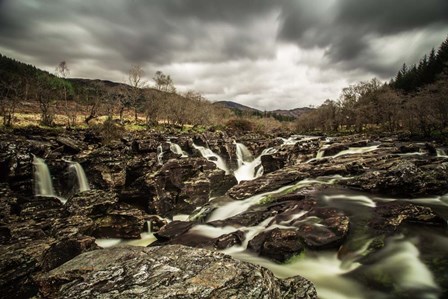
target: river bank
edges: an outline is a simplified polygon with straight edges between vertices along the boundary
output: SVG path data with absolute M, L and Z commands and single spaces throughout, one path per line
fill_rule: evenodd
M 409 141 L 408 137 L 355 135 L 336 137 L 232 135 L 225 132 L 181 133 L 140 132 L 124 133 L 113 140 L 104 140 L 104 135 L 88 130 L 57 131 L 32 129 L 20 129 L 0 135 L 1 201 L 2 206 L 0 259 L 2 270 L 1 291 L 12 297 L 30 297 L 35 295 L 51 297 L 79 294 L 73 286 L 107 268 L 91 262 L 84 275 L 60 276 L 60 267 L 64 267 L 64 273 L 80 273 L 75 263 L 63 264 L 77 257 L 81 260 L 87 253 L 93 261 L 102 254 L 101 246 L 151 236 L 151 246 L 186 246 L 227 253 L 237 259 L 264 266 L 273 271 L 276 277 L 290 279 L 286 292 L 283 282 L 269 290 L 277 294 L 291 294 L 292 298 L 313 298 L 313 290 L 301 275 L 315 284 L 319 298 L 401 298 L 418 293 L 420 298 L 442 298 L 447 295 L 448 279 L 445 274 L 448 263 L 444 255 L 448 244 L 447 229 L 448 158 L 445 144 Z M 145 291 L 145 284 L 137 279 L 141 269 L 130 267 L 130 275 L 116 278 L 126 284 L 114 291 L 109 288 L 97 288 L 97 280 L 86 286 L 92 294 L 125 295 L 131 281 Z M 222 286 L 209 283 L 205 286 L 209 295 Z M 213 270 L 199 269 L 198 275 L 205 272 L 212 278 Z M 189 292 L 187 296 L 193 297 L 200 293 Z M 127 251 L 118 246 L 115 252 Z M 244 298 L 259 298 L 254 294 Z

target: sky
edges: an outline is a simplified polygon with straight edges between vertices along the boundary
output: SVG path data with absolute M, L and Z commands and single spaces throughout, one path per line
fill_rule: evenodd
M 52 72 L 61 61 L 66 61 L 72 77 L 127 82 L 129 68 L 139 64 L 143 69 L 149 86 L 154 85 L 152 78 L 157 70 L 171 76 L 178 92 L 195 90 L 211 101 L 229 100 L 263 110 L 286 109 L 319 105 L 327 99 L 337 100 L 342 89 L 348 85 L 374 78 L 385 81 L 393 77 L 405 61 L 409 65 L 417 62 L 434 47 L 438 47 L 448 36 L 448 0 L 200 0 L 0 0 L 0 53 Z

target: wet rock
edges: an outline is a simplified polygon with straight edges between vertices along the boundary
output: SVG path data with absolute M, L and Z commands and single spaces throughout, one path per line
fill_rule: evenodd
M 154 234 L 155 236 L 158 240 L 163 242 L 172 240 L 177 237 L 186 233 L 193 226 L 192 222 L 177 221 L 173 221 L 162 227 L 159 231 Z
M 149 198 L 149 211 L 155 210 L 157 214 L 165 217 L 177 214 L 189 214 L 196 208 L 208 202 L 211 194 L 222 194 L 228 187 L 237 182 L 224 174 L 226 173 L 216 169 L 215 165 L 203 158 L 186 158 L 178 160 L 169 160 L 157 173 L 149 175 L 145 181 L 147 186 L 151 192 L 152 198 Z
M 324 152 L 323 157 L 333 156 L 344 150 L 348 150 L 349 148 L 350 147 L 346 145 L 348 144 L 332 144 L 324 149 Z
M 392 159 L 388 161 L 386 160 L 376 162 L 371 166 L 374 170 L 366 172 L 357 177 L 355 177 L 341 183 L 355 189 L 366 191 L 373 193 L 381 193 L 391 195 L 413 197 L 428 195 L 445 194 L 448 189 L 448 172 L 443 164 L 432 164 L 431 160 L 418 160 Z
M 274 229 L 262 232 L 249 241 L 248 245 L 248 249 L 255 251 L 261 255 L 278 262 L 284 262 L 293 256 L 298 254 L 303 251 L 304 247 L 300 241 L 300 235 L 298 231 L 294 229 L 284 229 L 274 228 Z
M 343 212 L 337 209 L 331 208 L 316 207 L 311 210 L 308 213 L 305 217 L 316 217 L 309 222 L 300 222 L 296 225 L 306 247 L 318 250 L 336 248 L 343 244 L 349 232 L 350 226 L 350 220 Z
M 414 224 L 446 227 L 447 225 L 446 221 L 432 210 L 431 208 L 418 205 L 409 202 L 397 201 L 392 202 L 378 203 L 378 206 L 375 208 L 373 217 L 368 226 L 376 232 L 383 233 L 391 233 L 397 230 L 400 225 L 404 222 Z
M 110 211 L 114 209 L 118 206 L 118 197 L 114 192 L 109 192 L 97 189 L 94 189 L 78 193 L 67 201 L 65 205 L 66 209 L 73 215 L 86 215 L 90 216 L 103 215 Z
M 124 206 L 122 204 L 120 209 L 110 211 L 105 215 L 93 218 L 95 229 L 94 227 L 93 235 L 98 238 L 113 238 L 134 239 L 138 239 L 143 229 L 145 218 L 142 211 L 128 206 Z
M 126 161 L 131 158 L 129 157 L 130 151 L 120 144 L 116 144 L 115 146 L 111 145 L 100 148 L 90 153 L 84 164 L 89 171 L 86 174 L 91 184 L 105 190 L 114 190 L 116 191 L 124 187 L 126 182 Z
M 263 167 L 263 173 L 266 174 L 273 172 L 280 169 L 284 167 L 287 159 L 288 157 L 288 153 L 286 152 L 282 152 L 284 153 L 278 153 L 270 155 L 265 155 L 261 156 L 261 163 Z
M 19 212 L 18 209 L 18 204 L 17 199 L 13 194 L 9 188 L 8 184 L 2 183 L 4 184 L 0 184 L 0 224 L 9 223 L 10 221 L 14 221 L 14 219 L 16 219 Z
M 251 181 L 244 181 L 237 185 L 231 188 L 227 193 L 227 195 L 235 199 L 240 200 L 251 196 L 260 193 L 272 191 L 280 188 L 281 187 L 303 179 L 307 177 L 308 173 L 301 172 L 294 168 L 283 168 L 283 169 L 273 172 L 261 177 Z
M 60 199 L 53 197 L 45 197 L 38 196 L 34 197 L 30 197 L 25 200 L 19 200 L 20 213 L 21 219 L 38 219 L 59 218 L 63 217 L 67 215 L 66 211 Z
M 85 145 L 81 142 L 79 140 L 75 140 L 69 137 L 65 136 L 58 136 L 56 139 L 57 142 L 64 146 L 64 153 L 72 154 L 76 154 L 80 152 L 85 149 Z
M 238 230 L 238 231 L 223 235 L 217 238 L 214 242 L 214 247 L 219 250 L 223 250 L 233 246 L 236 245 L 241 245 L 244 240 L 245 240 L 245 236 L 244 232 Z
M 46 274 L 39 275 L 36 280 L 39 290 L 39 296 L 47 298 L 82 298 L 97 297 L 120 298 L 126 297 L 155 298 L 276 298 L 317 298 L 313 285 L 302 277 L 295 277 L 282 281 L 274 277 L 270 271 L 258 266 L 235 260 L 228 256 L 215 252 L 175 245 L 161 247 L 143 248 L 124 246 L 94 251 L 83 254 Z
M 94 242 L 95 238 L 84 236 L 79 236 L 75 238 L 69 238 L 58 240 L 51 238 L 43 239 L 0 246 L 0 293 L 6 298 L 27 298 L 31 297 L 37 293 L 37 289 L 31 277 L 39 272 L 53 269 L 83 252 L 98 248 Z

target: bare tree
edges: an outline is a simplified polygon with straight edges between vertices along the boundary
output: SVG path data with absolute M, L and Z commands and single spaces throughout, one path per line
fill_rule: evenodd
M 68 100 L 68 93 L 67 86 L 68 85 L 64 84 L 62 90 L 64 102 L 64 106 L 63 109 L 67 117 L 67 123 L 68 127 L 73 126 L 75 123 L 77 113 L 76 109 L 73 108 L 75 107 L 70 107 Z M 70 70 L 66 62 L 67 61 L 61 61 L 57 66 L 55 69 L 56 75 L 60 78 L 66 81 L 66 77 L 70 74 Z
M 161 91 L 172 93 L 176 92 L 173 82 L 170 76 L 171 75 L 166 75 L 161 72 L 162 71 L 157 71 L 154 76 L 153 79 L 155 82 L 155 88 Z
M 145 74 L 144 70 L 142 69 L 141 65 L 134 65 L 129 69 L 128 76 L 128 82 L 131 87 L 130 106 L 132 106 L 134 110 L 134 116 L 136 123 L 138 119 L 138 114 L 139 102 L 144 102 L 140 100 L 145 96 L 141 89 L 146 87 L 147 83 L 143 78 Z

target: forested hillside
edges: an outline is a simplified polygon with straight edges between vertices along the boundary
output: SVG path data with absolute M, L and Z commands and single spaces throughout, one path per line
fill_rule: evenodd
M 387 83 L 382 83 L 375 78 L 367 82 L 360 82 L 343 89 L 338 100 L 327 100 L 315 110 L 305 115 L 298 120 L 297 125 L 298 130 L 302 132 L 395 132 L 399 131 L 420 134 L 426 136 L 430 136 L 434 134 L 446 133 L 448 125 L 448 39 L 441 44 L 437 51 L 433 50 L 422 58 L 418 65 L 408 68 L 405 64 L 394 79 Z

